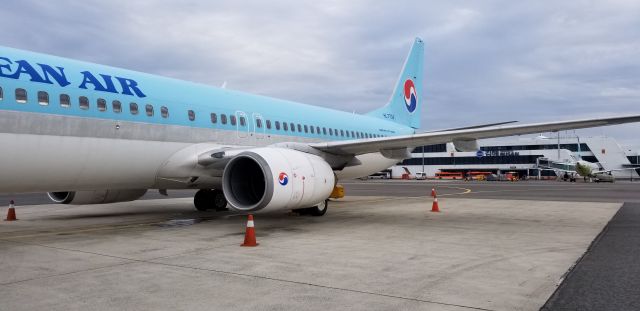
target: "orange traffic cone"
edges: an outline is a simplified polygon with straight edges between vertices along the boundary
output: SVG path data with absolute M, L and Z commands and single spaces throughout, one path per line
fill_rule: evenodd
M 431 192 L 431 196 L 435 198 L 436 197 L 436 193 L 435 188 L 432 188 Z
M 7 219 L 6 217 L 5 221 L 13 221 L 17 220 L 14 206 L 14 202 L 15 201 L 11 200 L 7 215 Z
M 255 231 L 253 217 L 252 215 L 248 215 L 248 219 L 246 227 L 246 232 L 244 242 L 241 246 L 248 247 L 254 247 L 258 245 L 259 245 L 256 241 Z
M 436 198 L 434 198 L 432 206 L 432 210 L 430 211 L 435 212 L 440 212 L 438 204 L 438 199 Z

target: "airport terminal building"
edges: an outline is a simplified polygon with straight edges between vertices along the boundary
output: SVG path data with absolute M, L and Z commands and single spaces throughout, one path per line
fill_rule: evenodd
M 415 148 L 412 152 L 412 158 L 406 160 L 391 168 L 392 178 L 400 178 L 407 173 L 413 175 L 420 172 L 425 172 L 428 177 L 434 177 L 443 173 L 448 173 L 489 172 L 496 174 L 501 174 L 512 172 L 521 177 L 552 177 L 556 175 L 555 171 L 542 170 L 542 163 L 550 161 L 568 163 L 580 159 L 597 164 L 602 170 L 621 170 L 611 172 L 619 179 L 635 179 L 640 178 L 640 169 L 633 170 L 628 168 L 640 167 L 639 155 L 637 151 L 625 150 L 613 138 L 604 136 L 590 137 L 563 136 L 557 137 L 549 137 L 540 136 L 531 138 L 518 137 L 503 139 L 491 139 L 479 141 L 479 150 L 474 152 L 458 152 L 452 143 L 431 145 Z

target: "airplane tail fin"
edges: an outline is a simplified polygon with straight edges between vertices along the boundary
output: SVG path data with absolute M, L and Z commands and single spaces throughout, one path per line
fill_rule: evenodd
M 385 106 L 370 112 L 367 115 L 399 123 L 416 129 L 420 127 L 420 120 L 421 102 L 420 97 L 422 95 L 424 57 L 424 43 L 420 38 L 416 38 L 405 62 L 401 73 L 391 97 L 389 101 Z

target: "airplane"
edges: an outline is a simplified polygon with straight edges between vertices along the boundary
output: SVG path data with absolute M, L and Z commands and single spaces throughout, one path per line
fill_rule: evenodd
M 550 170 L 556 172 L 556 175 L 565 180 L 575 181 L 577 175 L 578 176 L 583 177 L 585 182 L 588 180 L 593 180 L 597 182 L 605 181 L 608 182 L 614 182 L 615 178 L 612 172 L 617 171 L 632 170 L 636 170 L 636 168 L 626 168 L 606 170 L 601 169 L 596 163 L 589 162 L 571 155 L 571 160 L 562 162 L 550 161 L 548 165 L 539 165 L 544 170 Z
M 0 193 L 47 192 L 53 202 L 65 204 L 98 204 L 137 200 L 152 188 L 166 194 L 167 189 L 198 189 L 194 197 L 195 209 L 202 210 L 227 208 L 244 213 L 273 210 L 300 210 L 315 216 L 325 215 L 328 199 L 338 180 L 362 177 L 385 169 L 410 156 L 410 151 L 417 146 L 453 142 L 458 149 L 477 150 L 477 139 L 611 125 L 640 121 L 640 115 L 632 115 L 528 124 L 498 124 L 419 133 L 423 91 L 424 41 L 416 37 L 387 104 L 366 114 L 358 114 L 256 95 L 132 71 L 0 46 L 0 158 Z

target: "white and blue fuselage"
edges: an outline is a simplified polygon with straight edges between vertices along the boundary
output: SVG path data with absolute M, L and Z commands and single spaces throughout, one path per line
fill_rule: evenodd
M 219 176 L 211 176 L 192 183 L 187 182 L 189 167 L 175 161 L 177 155 L 194 156 L 201 150 L 227 146 L 265 146 L 283 142 L 298 142 L 303 143 L 363 139 L 415 133 L 412 127 L 374 116 L 362 115 L 244 93 L 126 70 L 8 48 L 0 47 L 0 172 L 0 192 L 24 192 L 111 189 L 186 188 L 219 188 Z M 336 172 L 341 179 L 367 175 L 394 164 L 397 160 L 386 158 L 376 154 L 359 155 L 362 164 Z

